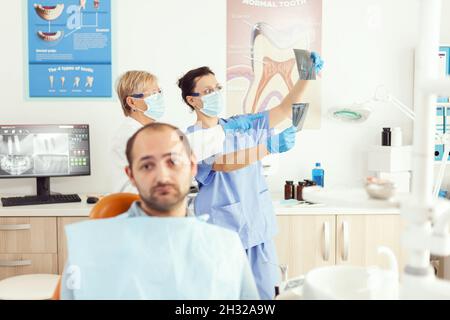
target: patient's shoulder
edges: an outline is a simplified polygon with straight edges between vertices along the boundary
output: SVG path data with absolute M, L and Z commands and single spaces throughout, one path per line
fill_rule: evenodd
M 130 217 L 130 213 L 128 212 L 129 211 L 125 212 L 116 216 L 115 219 L 121 219 L 128 218 Z

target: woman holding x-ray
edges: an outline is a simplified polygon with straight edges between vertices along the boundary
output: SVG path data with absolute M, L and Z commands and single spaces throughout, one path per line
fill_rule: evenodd
M 232 132 L 226 136 L 225 152 L 232 152 L 246 148 L 254 148 L 255 152 L 252 160 L 234 164 L 236 171 L 227 171 L 230 165 L 221 165 L 220 162 L 226 161 L 226 157 L 214 157 L 201 162 L 198 167 L 196 179 L 199 184 L 199 193 L 195 200 L 195 215 L 209 214 L 211 223 L 236 231 L 239 235 L 248 256 L 261 299 L 273 299 L 275 292 L 275 287 L 278 282 L 277 258 L 273 238 L 277 231 L 275 216 L 271 198 L 262 171 L 262 166 L 259 160 L 265 155 L 289 151 L 295 145 L 296 127 L 291 127 L 276 135 L 272 135 L 271 129 L 292 116 L 292 104 L 299 102 L 306 88 L 308 81 L 300 79 L 279 105 L 266 112 L 260 113 L 252 120 L 252 130 L 242 133 Z M 220 91 L 221 87 L 218 83 L 213 72 L 207 67 L 202 67 L 188 72 L 180 79 L 178 84 L 182 92 L 182 97 L 185 102 L 197 115 L 197 122 L 187 129 L 189 133 L 202 131 L 218 125 L 226 125 L 230 119 L 222 119 L 218 117 L 224 106 Z M 321 70 L 323 63 L 319 56 L 313 52 L 311 56 L 316 74 Z M 252 156 L 248 155 L 247 160 Z

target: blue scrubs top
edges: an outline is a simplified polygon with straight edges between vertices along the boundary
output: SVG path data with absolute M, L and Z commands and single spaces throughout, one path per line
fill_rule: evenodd
M 198 164 L 198 172 L 196 179 L 199 184 L 199 192 L 195 200 L 195 215 L 209 214 L 211 219 L 207 222 L 236 231 L 239 235 L 244 248 L 248 249 L 272 239 L 277 232 L 276 220 L 270 194 L 263 173 L 262 166 L 259 161 L 242 169 L 227 173 L 213 171 L 212 166 L 214 162 L 214 156 Z M 235 151 L 252 147 L 265 142 L 272 133 L 269 126 L 269 112 L 264 112 L 262 118 L 253 121 L 253 129 L 245 133 L 226 133 L 223 155 Z M 196 125 L 187 128 L 188 132 L 203 130 L 200 126 Z M 226 123 L 227 119 L 219 119 L 220 124 Z

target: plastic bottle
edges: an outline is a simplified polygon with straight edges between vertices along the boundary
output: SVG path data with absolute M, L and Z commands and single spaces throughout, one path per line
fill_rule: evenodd
M 403 146 L 402 145 L 402 132 L 400 127 L 395 127 L 392 132 L 391 137 L 391 145 L 397 147 Z
M 324 187 L 324 171 L 321 167 L 321 165 L 320 163 L 316 163 L 316 169 L 315 167 L 312 171 L 312 178 L 315 183 L 319 186 Z
M 292 181 L 286 181 L 285 187 L 284 190 L 284 196 L 285 200 L 295 199 L 295 189 L 294 182 Z

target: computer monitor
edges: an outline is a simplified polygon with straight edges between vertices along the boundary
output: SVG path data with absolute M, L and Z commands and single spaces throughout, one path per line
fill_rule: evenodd
M 65 177 L 90 175 L 90 158 L 89 125 L 83 124 L 72 125 L 62 124 L 58 125 L 0 125 L 0 179 L 23 178 L 37 178 L 37 196 L 41 197 L 50 196 L 50 177 Z

